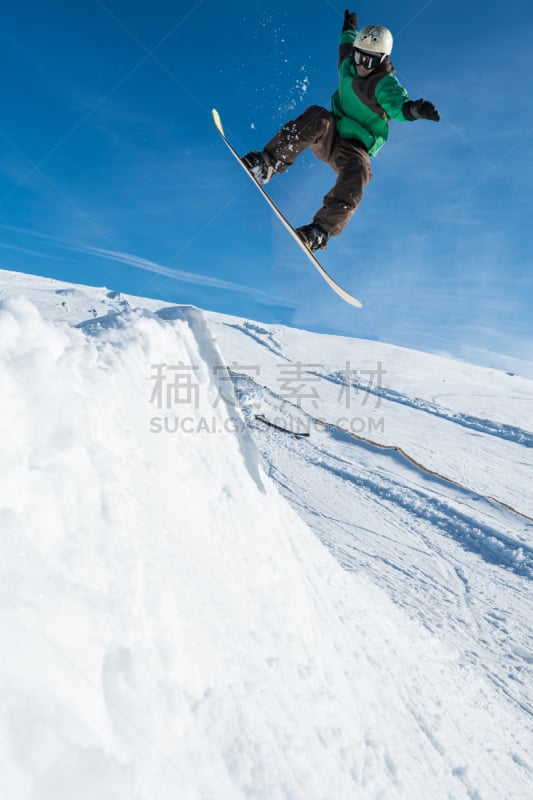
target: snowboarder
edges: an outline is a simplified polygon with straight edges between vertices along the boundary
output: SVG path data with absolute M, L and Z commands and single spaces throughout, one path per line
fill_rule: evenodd
M 375 156 L 388 137 L 389 120 L 410 121 L 421 119 L 439 121 L 439 114 L 433 103 L 423 99 L 412 100 L 396 78 L 390 56 L 393 44 L 392 34 L 387 28 L 377 25 L 367 26 L 358 31 L 357 13 L 346 10 L 340 39 L 338 87 L 332 98 L 332 110 L 312 105 L 296 119 L 287 123 L 265 146 L 262 152 L 252 150 L 241 159 L 260 184 L 266 184 L 275 174 L 284 172 L 308 146 L 315 156 L 331 166 L 337 174 L 336 183 L 323 199 L 323 205 L 310 224 L 295 229 L 304 243 L 312 251 L 325 248 L 329 238 L 342 232 L 362 199 L 363 190 L 372 176 L 370 157 Z

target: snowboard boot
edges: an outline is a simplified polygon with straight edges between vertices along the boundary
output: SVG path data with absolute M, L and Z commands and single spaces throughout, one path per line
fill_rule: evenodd
M 269 156 L 265 152 L 251 151 L 241 158 L 242 161 L 246 167 L 257 181 L 261 184 L 267 184 L 276 172 Z
M 295 229 L 297 234 L 309 250 L 313 251 L 325 248 L 329 237 L 329 233 L 325 231 L 316 223 L 312 223 Z

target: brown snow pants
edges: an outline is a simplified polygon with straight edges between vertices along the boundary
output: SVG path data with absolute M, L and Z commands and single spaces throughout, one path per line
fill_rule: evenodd
M 264 151 L 271 157 L 277 172 L 282 173 L 293 164 L 298 155 L 309 147 L 315 156 L 332 167 L 337 174 L 337 180 L 334 186 L 323 198 L 323 205 L 312 220 L 331 235 L 339 235 L 349 221 L 362 198 L 363 191 L 372 176 L 369 154 L 362 143 L 355 139 L 344 139 L 338 135 L 334 118 L 331 112 L 319 106 L 311 106 L 296 119 L 287 123 L 264 147 Z

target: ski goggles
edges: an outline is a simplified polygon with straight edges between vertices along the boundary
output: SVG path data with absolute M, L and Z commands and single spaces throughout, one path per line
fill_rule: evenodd
M 370 70 L 376 69 L 385 57 L 385 54 L 374 53 L 370 53 L 354 48 L 354 62 L 357 66 L 361 66 Z

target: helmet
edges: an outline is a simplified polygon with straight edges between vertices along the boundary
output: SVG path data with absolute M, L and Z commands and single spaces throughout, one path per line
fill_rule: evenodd
M 391 32 L 385 27 L 378 25 L 371 25 L 363 27 L 357 34 L 354 43 L 355 48 L 366 52 L 379 54 L 388 56 L 392 53 L 393 39 Z

